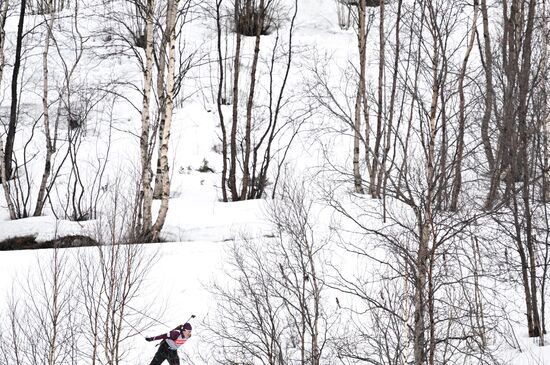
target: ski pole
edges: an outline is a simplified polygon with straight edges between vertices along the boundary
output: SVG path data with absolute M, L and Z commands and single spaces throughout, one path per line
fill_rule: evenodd
M 127 304 L 126 303 L 126 307 L 127 307 L 135 312 L 144 316 L 148 318 L 149 319 L 153 320 L 153 321 L 163 325 L 164 326 L 168 326 L 167 324 L 157 319 L 152 317 L 141 311 L 134 308 Z
M 192 315 L 184 322 L 188 322 L 192 319 L 196 317 L 194 314 L 190 314 Z

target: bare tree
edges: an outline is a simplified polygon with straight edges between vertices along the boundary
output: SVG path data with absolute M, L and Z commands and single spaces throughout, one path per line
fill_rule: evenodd
M 304 194 L 305 190 L 302 185 L 284 185 L 282 201 L 272 206 L 271 215 L 277 234 L 271 239 L 258 242 L 247 239 L 234 245 L 231 249 L 232 261 L 230 274 L 233 284 L 229 287 L 215 284 L 210 288 L 218 298 L 218 311 L 220 318 L 211 319 L 219 324 L 209 324 L 213 342 L 221 347 L 221 362 L 228 361 L 237 363 L 253 358 L 267 364 L 291 364 L 294 360 L 301 364 L 318 364 L 331 356 L 326 346 L 327 334 L 332 323 L 329 319 L 323 293 L 322 251 L 326 242 L 315 234 L 312 219 L 312 206 Z M 233 330 L 228 332 L 226 326 L 230 326 Z
M 485 154 L 489 167 L 489 171 L 494 171 L 495 163 L 492 145 L 490 137 L 490 123 L 494 104 L 495 92 L 493 82 L 493 52 L 491 44 L 491 38 L 489 24 L 489 17 L 487 0 L 481 0 L 480 9 L 482 14 L 483 34 L 483 49 L 485 76 L 485 91 L 483 116 L 481 126 L 481 136 Z M 478 44 L 481 43 L 478 35 Z
M 230 136 L 230 157 L 228 181 L 229 188 L 231 192 L 231 197 L 233 201 L 239 200 L 236 174 L 237 172 L 237 136 L 238 114 L 239 92 L 239 84 L 241 56 L 241 48 L 242 36 L 240 32 L 235 32 L 235 47 L 233 65 L 232 103 L 232 120 Z M 240 0 L 235 0 L 234 9 L 234 13 L 235 25 L 239 22 Z M 263 12 L 264 8 L 259 10 Z
M 354 126 L 353 159 L 353 170 L 355 193 L 364 194 L 362 179 L 360 171 L 360 148 L 361 120 L 365 116 L 365 130 L 367 131 L 365 135 L 367 151 L 369 147 L 368 143 L 369 133 L 368 106 L 366 102 L 366 67 L 366 41 L 367 37 L 366 30 L 366 0 L 360 0 L 358 10 L 358 31 L 359 65 L 359 78 L 356 98 L 355 101 Z
M 536 3 L 531 1 L 526 4 L 516 1 L 502 3 L 503 24 L 502 59 L 503 84 L 502 89 L 502 109 L 499 116 L 498 129 L 498 139 L 495 154 L 495 163 L 491 178 L 491 183 L 486 202 L 485 207 L 490 208 L 495 205 L 501 180 L 505 182 L 505 189 L 502 199 L 506 202 L 514 188 L 511 183 L 528 178 L 523 175 L 522 167 L 529 166 L 529 161 L 522 159 L 527 147 L 527 135 L 516 135 L 513 131 L 517 130 L 527 133 L 527 124 L 529 104 L 529 96 L 531 92 L 530 84 L 532 68 L 532 42 L 534 34 L 534 28 L 535 16 L 537 12 Z
M 243 171 L 241 192 L 237 195 L 243 197 L 247 197 L 250 180 L 250 170 L 251 140 L 252 118 L 252 109 L 254 102 L 255 89 L 257 80 L 256 74 L 257 74 L 260 45 L 261 35 L 265 20 L 269 0 L 267 6 L 266 5 L 265 0 L 259 0 L 258 8 L 259 16 L 255 17 L 255 39 L 254 54 L 252 60 L 252 65 L 250 73 L 250 83 L 249 92 L 246 105 L 246 116 L 244 142 L 244 151 Z M 251 6 L 251 2 L 248 0 L 248 4 L 245 5 L 245 8 Z M 233 185 L 236 190 L 236 183 L 233 179 L 234 185 Z
M 235 49 L 232 55 L 224 54 L 222 41 L 222 2 L 216 2 L 216 18 L 218 37 L 218 62 L 220 79 L 218 85 L 218 95 L 217 100 L 221 131 L 223 168 L 222 175 L 222 193 L 225 201 L 230 199 L 234 201 L 261 198 L 266 192 L 270 168 L 275 154 L 273 146 L 275 139 L 281 139 L 284 130 L 296 121 L 280 122 L 284 117 L 281 112 L 290 109 L 286 103 L 289 99 L 286 94 L 294 54 L 292 37 L 299 3 L 294 1 L 288 33 L 288 49 L 282 48 L 283 42 L 279 28 L 280 15 L 284 10 L 278 0 L 246 0 L 234 2 L 232 10 L 233 23 L 235 34 Z M 242 58 L 242 35 L 254 36 L 254 49 L 250 62 L 250 76 L 244 80 L 241 72 L 242 62 L 247 60 Z M 266 72 L 260 62 L 260 48 L 262 36 L 271 32 L 276 32 L 276 38 Z M 225 80 L 232 77 L 231 118 L 227 118 L 223 113 L 223 104 L 227 102 L 227 98 L 222 97 Z M 260 101 L 264 95 L 256 88 L 256 84 L 267 72 L 269 79 L 269 85 L 267 97 L 268 105 L 264 106 Z M 239 85 L 246 80 L 248 88 L 245 107 L 242 111 L 239 103 L 241 91 Z M 232 75 L 227 74 L 226 57 L 232 60 Z M 275 70 L 281 68 L 282 80 L 277 79 Z M 265 109 L 267 117 L 263 117 L 260 111 Z M 226 122 L 227 119 L 231 119 L 230 129 Z M 281 154 L 283 161 L 286 154 L 284 150 Z M 290 142 L 295 138 L 291 135 Z
M 5 62 L 4 45 L 6 36 L 5 31 L 5 27 L 7 16 L 9 6 L 9 2 L 10 1 L 6 0 L 2 2 L 2 6 L 0 12 L 0 79 L 2 79 Z
M 14 299 L 13 289 L 9 299 L 6 317 L 6 322 L 3 327 L 6 329 L 1 332 L 3 333 L 2 340 L 0 343 L 0 350 L 2 353 L 2 357 L 3 365 L 11 364 L 20 365 L 24 364 L 24 354 L 26 349 L 22 340 L 22 331 L 21 331 L 23 320 L 22 322 L 21 307 L 20 302 L 15 298 Z
M 43 94 L 42 98 L 43 106 L 43 111 L 44 129 L 46 140 L 46 155 L 45 159 L 44 170 L 38 191 L 37 201 L 33 216 L 41 216 L 45 202 L 46 185 L 51 172 L 51 159 L 55 149 L 55 145 L 53 142 L 50 127 L 49 101 L 48 96 L 49 86 L 48 77 L 48 58 L 51 38 L 52 38 L 53 27 L 55 18 L 51 8 L 52 4 L 51 1 L 45 4 L 48 10 L 47 13 L 51 14 L 49 19 L 45 19 L 45 24 L 46 30 L 44 38 L 44 47 L 42 60 L 43 74 Z M 54 140 L 57 138 L 54 134 Z
M 190 0 L 185 0 L 181 6 L 179 0 L 175 6 L 169 3 L 167 4 L 166 23 L 165 27 L 160 29 L 161 33 L 161 40 L 158 45 L 155 55 L 155 63 L 157 71 L 156 80 L 156 94 L 157 100 L 156 125 L 158 125 L 158 137 L 159 135 L 157 158 L 157 164 L 153 194 L 153 199 L 162 199 L 163 183 L 163 178 L 167 175 L 163 173 L 161 160 L 163 145 L 163 139 L 167 113 L 167 99 L 166 90 L 169 83 L 172 83 L 172 104 L 175 101 L 181 89 L 181 84 L 188 71 L 193 67 L 193 60 L 196 55 L 196 51 L 190 52 L 185 45 L 180 48 L 179 55 L 174 55 L 174 65 L 172 66 L 175 70 L 172 76 L 166 76 L 166 66 L 169 61 L 167 55 L 170 51 L 171 32 L 177 38 L 186 24 L 191 21 L 190 16 L 193 13 L 192 8 L 195 4 Z M 174 21 L 173 30 L 168 29 L 168 23 Z M 167 19 L 174 16 L 169 11 L 176 11 L 175 20 Z M 174 48 L 179 43 L 174 39 Z
M 226 64 L 223 53 L 222 34 L 223 31 L 222 26 L 222 0 L 216 0 L 215 7 L 216 30 L 217 38 L 217 51 L 219 75 L 219 80 L 216 100 L 218 116 L 220 122 L 222 150 L 222 171 L 221 182 L 222 198 L 224 202 L 228 202 L 227 187 L 228 160 L 227 137 L 227 130 L 224 116 L 222 108 L 223 104 L 227 101 L 227 97 L 224 97 L 224 90 L 227 77 L 226 75 L 227 71 L 225 64 Z
M 16 215 L 9 191 L 9 185 L 7 181 L 8 177 L 6 173 L 4 160 L 4 145 L 3 138 L 0 138 L 0 180 L 2 184 L 3 189 L 5 198 L 8 205 L 8 212 L 9 210 L 10 219 L 15 219 Z M 0 12 L 0 80 L 2 80 L 5 63 L 4 47 L 6 35 L 5 31 L 5 27 L 9 5 L 9 0 L 4 0 Z
M 77 318 L 75 314 L 78 298 L 71 290 L 73 278 L 70 274 L 67 259 L 67 253 L 59 249 L 54 249 L 49 264 L 38 265 L 40 269 L 37 283 L 29 283 L 27 295 L 32 298 L 29 305 L 29 313 L 33 313 L 37 318 L 30 323 L 39 323 L 40 331 L 44 335 L 34 345 L 33 363 L 42 363 L 50 365 L 65 363 L 70 364 L 76 364 L 77 359 L 75 357 L 76 350 L 75 346 L 78 338 L 73 330 L 74 326 L 78 326 Z
M 18 117 L 22 122 L 25 139 L 12 158 L 17 173 L 12 176 L 11 180 L 5 179 L 4 193 L 10 207 L 12 219 L 42 215 L 49 201 L 54 216 L 77 220 L 88 219 L 94 215 L 94 199 L 86 200 L 86 194 L 98 191 L 96 184 L 101 184 L 101 178 L 95 179 L 91 186 L 87 187 L 87 171 L 81 170 L 82 158 L 78 155 L 79 147 L 86 139 L 89 127 L 100 123 L 99 119 L 96 107 L 103 102 L 108 93 L 96 84 L 86 87 L 79 79 L 79 71 L 85 66 L 86 36 L 82 34 L 79 19 L 80 15 L 78 5 L 67 14 L 68 22 L 63 22 L 54 28 L 59 14 L 52 10 L 43 13 L 41 25 L 26 32 L 29 44 L 21 51 L 25 54 L 34 41 L 38 41 L 42 47 L 41 58 L 42 69 L 41 76 L 42 103 L 41 109 L 27 108 L 20 111 Z M 61 191 L 61 184 L 57 184 L 57 179 L 66 173 L 69 180 L 63 187 L 62 197 L 57 202 L 55 193 Z M 24 84 L 19 89 L 18 98 L 24 100 L 30 91 L 28 85 Z M 53 62 L 61 67 L 55 69 L 54 73 L 60 72 L 60 76 L 51 80 L 49 65 Z M 106 164 L 106 160 L 98 167 L 97 174 L 101 176 Z M 23 62 L 19 72 L 27 78 L 28 74 Z M 34 139 L 44 133 L 44 145 Z M 40 6 L 55 6 L 53 2 L 45 3 Z M 28 55 L 29 59 L 34 60 L 35 55 Z M 41 173 L 40 179 L 35 175 Z
M 3 337 L 0 347 L 0 363 L 22 365 L 38 364 L 57 365 L 64 364 L 75 365 L 84 361 L 93 364 L 116 364 L 121 362 L 131 349 L 128 345 L 128 340 L 139 334 L 150 325 L 150 317 L 134 303 L 140 292 L 144 278 L 154 257 L 144 252 L 142 246 L 123 244 L 119 241 L 108 243 L 104 241 L 97 248 L 80 248 L 72 251 L 56 248 L 41 257 L 33 272 L 20 287 L 9 304 L 8 322 L 1 325 Z M 113 215 L 107 240 L 118 235 L 115 222 L 119 217 Z M 28 333 L 41 333 L 32 341 L 28 340 Z
M 83 356 L 93 364 L 114 364 L 118 363 L 127 356 L 130 349 L 126 344 L 131 339 L 150 325 L 147 320 L 143 321 L 143 313 L 136 313 L 134 301 L 137 297 L 149 267 L 150 258 L 145 254 L 142 247 L 138 245 L 131 245 L 115 242 L 98 247 L 95 252 L 83 253 L 78 260 L 78 284 L 82 294 L 81 308 L 83 309 L 83 320 L 86 331 L 90 333 L 82 347 Z
M 251 181 L 248 195 L 248 199 L 262 198 L 265 194 L 268 183 L 270 166 L 278 151 L 273 148 L 273 145 L 277 136 L 285 136 L 284 129 L 290 129 L 290 140 L 287 144 L 286 148 L 282 149 L 282 155 L 279 159 L 277 169 L 277 174 L 273 186 L 272 193 L 272 197 L 276 197 L 279 177 L 281 173 L 281 166 L 285 161 L 286 154 L 290 148 L 295 137 L 298 133 L 303 123 L 308 119 L 312 112 L 310 107 L 303 110 L 298 110 L 298 116 L 289 116 L 281 123 L 283 109 L 293 96 L 286 96 L 286 90 L 289 83 L 289 77 L 293 60 L 294 53 L 293 48 L 293 35 L 296 17 L 298 12 L 298 1 L 295 0 L 292 17 L 290 23 L 288 34 L 288 50 L 285 56 L 284 71 L 284 77 L 278 90 L 275 89 L 275 82 L 274 75 L 277 64 L 276 59 L 277 51 L 280 44 L 280 33 L 277 31 L 276 41 L 273 46 L 269 69 L 269 86 L 268 125 L 256 144 L 254 145 L 253 150 Z M 264 150 L 262 159 L 257 156 L 261 153 L 261 149 Z
M 467 12 L 453 3 L 441 1 L 400 3 L 384 6 L 384 11 L 395 11 L 392 16 L 384 15 L 390 29 L 399 30 L 394 44 L 386 37 L 388 57 L 400 55 L 402 38 L 406 41 L 403 63 L 394 60 L 396 77 L 390 95 L 390 107 L 399 109 L 390 112 L 391 129 L 382 128 L 387 141 L 379 141 L 391 149 L 380 148 L 380 159 L 388 158 L 389 167 L 376 172 L 385 175 L 384 206 L 379 206 L 356 195 L 343 197 L 337 185 L 343 176 L 337 175 L 334 185 L 322 185 L 334 207 L 360 229 L 358 234 L 349 237 L 348 226 L 334 228 L 342 237 L 344 248 L 365 259 L 365 265 L 375 265 L 377 271 L 359 280 L 353 275 L 345 276 L 342 269 L 341 281 L 333 286 L 364 300 L 364 306 L 350 306 L 351 316 L 362 322 L 354 329 L 365 337 L 342 339 L 341 350 L 353 362 L 434 364 L 460 362 L 463 356 L 474 358 L 481 352 L 487 364 L 495 361 L 486 347 L 489 334 L 487 323 L 495 321 L 487 315 L 488 302 L 483 296 L 478 256 L 474 262 L 468 261 L 472 246 L 462 246 L 461 241 L 471 243 L 475 235 L 467 231 L 470 225 L 477 220 L 481 213 L 465 209 L 453 218 L 445 212 L 450 203 L 449 186 L 456 173 L 464 173 L 464 168 L 456 169 L 457 163 L 462 164 L 470 152 L 461 138 L 468 135 L 468 89 L 477 85 L 468 82 L 460 83 L 460 73 L 452 70 L 466 70 L 469 58 L 468 53 L 473 52 L 474 30 L 459 43 L 451 42 L 452 35 L 460 26 L 456 14 L 462 14 L 469 24 L 474 24 L 479 10 L 469 7 Z M 345 101 L 335 104 L 334 90 L 321 84 L 319 95 L 331 114 L 351 124 Z M 389 344 L 368 330 L 374 325 L 389 328 L 405 337 L 402 342 Z M 465 306 L 448 305 L 469 297 L 475 298 Z M 462 107 L 460 92 L 456 92 L 456 85 L 461 85 L 464 93 Z M 478 276 L 477 284 L 468 282 L 470 275 Z M 472 272 L 461 272 L 458 267 L 467 267 Z M 457 54 L 467 54 L 466 58 L 458 59 Z M 403 308 L 395 304 L 404 299 Z M 455 266 L 452 262 L 461 262 L 463 266 Z M 376 140 L 376 131 L 370 133 Z
M 535 21 L 540 9 L 534 1 L 525 2 L 511 1 L 502 4 L 503 27 L 503 37 L 501 53 L 502 58 L 501 71 L 503 76 L 501 85 L 502 101 L 498 108 L 497 130 L 498 136 L 490 185 L 485 204 L 486 209 L 502 210 L 509 213 L 511 222 L 495 213 L 495 218 L 501 225 L 504 234 L 510 237 L 515 243 L 515 248 L 521 263 L 521 273 L 529 337 L 538 337 L 542 335 L 537 291 L 537 243 L 534 220 L 536 210 L 532 196 L 539 174 L 530 152 L 536 144 L 536 136 L 540 131 L 543 123 L 537 123 L 536 118 L 530 117 L 530 112 L 533 108 L 533 84 L 537 53 L 533 51 L 533 43 L 537 37 Z M 504 192 L 499 196 L 502 182 L 504 186 Z
M 78 295 L 72 290 L 73 278 L 70 272 L 68 254 L 60 249 L 55 248 L 47 255 L 43 255 L 34 266 L 36 270 L 25 278 L 20 278 L 20 282 L 16 283 L 20 290 L 14 291 L 9 304 L 8 322 L 9 328 L 3 328 L 3 332 L 8 334 L 9 342 L 1 342 L 1 352 L 10 351 L 4 356 L 6 364 L 27 365 L 39 363 L 48 365 L 65 364 L 76 365 L 78 360 L 77 345 L 80 333 L 73 329 L 79 326 L 77 311 Z M 28 341 L 28 332 L 38 331 L 42 334 L 32 341 Z
M 456 211 L 458 208 L 459 195 L 462 187 L 462 168 L 464 151 L 466 122 L 466 114 L 465 110 L 466 106 L 465 90 L 464 81 L 466 76 L 469 58 L 473 48 L 475 40 L 475 36 L 477 31 L 477 22 L 479 14 L 479 5 L 477 0 L 474 0 L 474 11 L 470 33 L 470 35 L 462 65 L 459 77 L 459 95 L 460 99 L 459 104 L 459 127 L 457 139 L 456 155 L 454 165 L 455 165 L 454 178 L 451 193 L 452 195 L 450 205 L 450 210 Z
M 142 167 L 141 172 L 141 181 L 139 203 L 138 209 L 139 213 L 138 221 L 139 227 L 138 229 L 146 240 L 152 233 L 152 200 L 153 200 L 151 183 L 152 179 L 151 160 L 152 147 L 150 141 L 150 119 L 151 95 L 153 71 L 153 28 L 155 5 L 154 0 L 147 0 L 145 11 L 145 62 L 143 66 L 143 98 L 141 114 L 140 158 Z
M 166 19 L 166 33 L 168 51 L 167 83 L 165 115 L 163 116 L 164 123 L 162 131 L 162 137 L 160 145 L 160 157 L 162 176 L 162 200 L 157 219 L 152 228 L 152 240 L 157 241 L 165 221 L 168 208 L 168 204 L 170 196 L 170 182 L 168 174 L 169 170 L 168 155 L 168 150 L 174 103 L 174 93 L 175 59 L 176 26 L 177 12 L 177 8 L 179 1 L 173 0 L 169 0 Z
M 156 43 L 159 18 L 154 1 L 148 1 L 145 7 L 136 2 L 138 23 L 143 21 L 145 28 L 143 47 L 145 51 L 145 59 L 143 60 L 136 45 L 130 45 L 134 52 L 142 62 L 144 81 L 142 93 L 143 97 L 141 115 L 142 123 L 140 141 L 140 156 L 142 167 L 140 194 L 138 205 L 138 229 L 141 233 L 140 241 L 158 241 L 167 214 L 170 195 L 168 152 L 175 98 L 179 92 L 182 79 L 190 68 L 193 54 L 186 58 L 181 54 L 176 64 L 176 48 L 179 42 L 178 35 L 182 32 L 178 27 L 178 19 L 181 27 L 185 24 L 192 2 L 186 0 L 181 11 L 178 9 L 179 1 L 169 1 L 166 8 L 164 28 L 160 27 L 161 33 L 161 41 Z M 153 179 L 152 160 L 157 134 L 159 139 L 157 166 L 157 174 L 154 190 L 152 185 Z M 157 219 L 153 223 L 152 212 L 152 202 L 155 197 L 160 198 L 161 202 Z M 156 105 L 152 96 L 155 65 L 157 73 L 156 85 L 158 94 L 158 99 Z M 151 114 L 156 108 L 157 118 L 151 122 Z
M 550 202 L 550 166 L 549 137 L 550 133 L 549 126 L 550 116 L 547 99 L 548 93 L 548 79 L 547 75 L 548 71 L 548 65 L 547 61 L 549 53 L 548 46 L 548 37 L 543 36 L 542 45 L 542 53 L 540 59 L 540 66 L 542 78 L 542 88 L 541 86 L 542 103 L 541 107 L 542 113 L 539 124 L 542 124 L 541 132 L 542 136 L 539 135 L 539 141 L 541 142 L 538 146 L 537 150 L 542 151 L 541 161 L 542 177 L 541 181 L 542 189 L 542 198 L 544 202 Z M 548 32 L 546 26 L 548 23 L 548 10 L 546 1 L 544 0 L 542 6 L 542 17 L 541 21 L 544 32 Z
M 2 185 L 5 199 L 6 199 L 9 215 L 12 220 L 17 218 L 16 209 L 11 196 L 9 183 L 8 182 L 5 169 L 3 163 L 0 163 L 0 177 L 2 180 Z M 3 142 L 2 138 L 0 138 L 0 158 L 3 160 L 4 155 Z
M 386 120 L 385 115 L 385 70 L 386 66 L 385 55 L 386 34 L 385 29 L 385 5 L 384 1 L 380 1 L 379 22 L 379 57 L 378 80 L 377 111 L 377 121 L 372 166 L 370 180 L 370 194 L 375 198 L 381 198 L 385 172 L 384 170 L 385 166 L 383 162 L 386 159 L 387 151 L 381 151 L 384 134 L 386 134 L 386 140 L 391 138 L 391 123 L 387 129 L 383 123 Z M 390 147 L 388 145 L 386 149 Z
M 10 115 L 4 150 L 4 158 L 3 162 L 4 166 L 4 173 L 7 179 L 12 178 L 13 168 L 13 153 L 15 137 L 18 119 L 18 83 L 22 57 L 21 56 L 22 51 L 24 34 L 23 33 L 25 21 L 25 15 L 27 4 L 26 0 L 21 0 L 16 42 L 16 49 L 14 57 L 14 63 L 11 84 L 11 100 Z

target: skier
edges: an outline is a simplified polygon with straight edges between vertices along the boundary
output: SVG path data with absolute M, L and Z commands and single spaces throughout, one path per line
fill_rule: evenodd
M 166 360 L 171 365 L 180 365 L 179 356 L 177 350 L 181 346 L 191 337 L 192 327 L 190 323 L 186 322 L 185 324 L 179 326 L 167 333 L 152 337 L 145 337 L 146 341 L 162 340 L 157 351 L 150 364 L 151 365 L 161 365 Z

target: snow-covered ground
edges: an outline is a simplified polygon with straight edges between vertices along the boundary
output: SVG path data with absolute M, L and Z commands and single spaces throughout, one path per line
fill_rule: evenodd
M 195 328 L 192 339 L 185 345 L 185 351 L 192 354 L 197 352 L 202 342 L 200 322 L 207 316 L 214 303 L 204 287 L 211 279 L 222 274 L 221 269 L 225 242 L 195 241 L 191 242 L 166 243 L 161 245 L 145 245 L 144 254 L 155 258 L 151 263 L 150 270 L 141 290 L 140 298 L 131 305 L 131 311 L 136 310 L 147 322 L 149 316 L 156 319 L 148 330 L 143 333 L 131 330 L 135 336 L 126 344 L 132 351 L 123 364 L 148 364 L 156 350 L 155 343 L 147 343 L 143 337 L 162 334 L 188 319 L 193 314 L 197 317 L 191 322 Z M 1 308 L 5 309 L 7 299 L 13 292 L 17 297 L 24 289 L 27 278 L 36 274 L 39 260 L 45 265 L 52 250 L 42 251 L 23 251 L 3 252 L 0 256 L 0 267 L 2 267 L 2 279 L 0 285 L 3 301 Z M 200 364 L 200 358 L 196 357 L 194 362 Z M 69 252 L 69 256 L 76 253 L 76 249 Z M 143 308 L 147 309 L 146 314 Z

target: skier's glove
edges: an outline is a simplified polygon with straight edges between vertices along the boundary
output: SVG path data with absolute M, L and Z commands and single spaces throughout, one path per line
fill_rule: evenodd
M 153 339 L 152 337 L 151 337 L 146 337 L 145 340 L 149 342 L 154 340 Z

